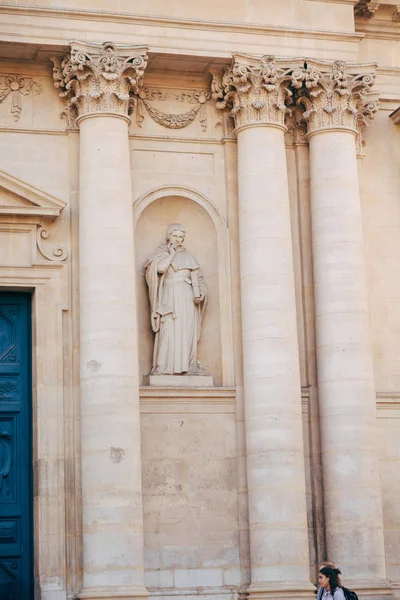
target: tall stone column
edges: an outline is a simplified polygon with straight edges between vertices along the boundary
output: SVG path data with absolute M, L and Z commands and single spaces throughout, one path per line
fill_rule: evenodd
M 142 79 L 147 60 L 145 49 L 134 47 L 115 47 L 111 42 L 102 45 L 72 43 L 70 54 L 61 62 L 55 61 L 54 74 L 55 84 L 62 89 L 61 93 L 67 100 L 70 113 L 75 110 L 80 131 L 79 238 L 80 297 L 80 360 L 83 547 L 83 588 L 78 598 L 95 600 L 117 598 L 131 600 L 147 596 L 143 581 L 143 533 L 138 365 L 134 273 L 134 252 L 129 144 L 128 136 L 129 112 Z
M 309 577 L 309 567 L 300 381 L 293 263 L 286 160 L 284 143 L 286 100 L 291 96 L 287 86 L 295 80 L 294 65 L 264 57 L 261 61 L 244 55 L 235 55 L 233 64 L 219 80 L 214 74 L 213 95 L 219 109 L 229 108 L 235 117 L 238 154 L 239 230 L 244 382 L 251 567 L 250 598 L 313 598 Z
M 337 62 L 331 65 L 309 61 L 305 73 L 305 91 L 299 102 L 304 104 L 310 149 L 312 235 L 316 322 L 318 378 L 327 547 L 328 559 L 342 566 L 346 584 L 361 589 L 367 598 L 388 597 L 386 577 L 378 455 L 377 450 L 376 403 L 363 240 L 363 232 L 357 168 L 355 137 L 366 116 L 372 116 L 378 106 L 369 99 L 368 93 L 374 81 L 372 65 L 347 65 Z

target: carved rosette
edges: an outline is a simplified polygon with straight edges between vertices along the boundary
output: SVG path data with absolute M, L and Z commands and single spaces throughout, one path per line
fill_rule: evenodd
M 61 60 L 56 57 L 52 58 L 54 86 L 61 89 L 60 96 L 66 100 L 67 104 L 76 114 L 78 118 L 93 114 L 110 113 L 127 117 L 131 114 L 136 102 L 137 96 L 142 85 L 144 73 L 147 63 L 146 48 L 134 46 L 117 46 L 109 41 L 103 44 L 71 42 L 71 53 Z
M 293 103 L 293 90 L 302 86 L 302 75 L 301 68 L 304 61 L 294 62 L 268 56 L 264 56 L 258 59 L 244 55 L 234 55 L 234 65 L 226 68 L 221 78 L 213 71 L 212 95 L 218 109 L 229 109 L 235 119 L 236 129 L 249 125 L 262 124 L 280 125 L 285 129 L 285 116 L 291 110 L 287 108 Z
M 350 65 L 343 62 L 337 61 L 329 65 L 312 61 L 308 61 L 304 68 L 303 87 L 298 91 L 297 104 L 304 106 L 303 118 L 306 122 L 309 135 L 320 130 L 336 128 L 352 130 L 356 133 L 367 124 L 367 119 L 372 119 L 378 109 L 378 100 L 370 93 L 375 80 L 374 65 Z

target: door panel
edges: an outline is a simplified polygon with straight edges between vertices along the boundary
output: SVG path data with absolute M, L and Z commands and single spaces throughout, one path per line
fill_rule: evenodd
M 0 293 L 0 600 L 27 600 L 33 598 L 32 503 L 32 433 L 30 360 L 31 356 L 30 305 L 30 296 L 26 294 Z

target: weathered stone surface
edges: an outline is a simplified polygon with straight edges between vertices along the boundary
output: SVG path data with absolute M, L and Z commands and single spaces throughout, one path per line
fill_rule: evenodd
M 35 588 L 40 600 L 158 597 L 192 600 L 239 600 L 247 593 L 260 599 L 310 598 L 318 560 L 329 558 L 340 564 L 344 582 L 366 600 L 400 597 L 400 450 L 398 426 L 400 412 L 400 265 L 399 3 L 346 0 L 229 0 L 193 2 L 150 0 L 139 7 L 129 1 L 71 0 L 38 3 L 19 0 L 0 4 L 0 289 L 33 291 L 32 343 Z M 151 385 L 139 386 L 152 367 L 153 336 L 143 264 L 163 240 L 170 223 L 184 223 L 188 248 L 201 266 L 209 295 L 197 349 L 199 361 L 213 377 L 152 375 Z

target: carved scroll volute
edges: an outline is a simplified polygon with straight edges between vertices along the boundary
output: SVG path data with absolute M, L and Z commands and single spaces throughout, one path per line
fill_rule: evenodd
M 226 68 L 221 77 L 216 71 L 212 72 L 213 79 L 212 86 L 212 96 L 216 103 L 216 107 L 221 110 L 228 109 L 235 118 L 236 130 L 245 126 L 259 124 L 265 124 L 278 125 L 285 129 L 285 115 L 290 111 L 289 107 L 293 102 L 293 89 L 301 87 L 303 75 L 302 68 L 304 61 L 290 61 L 269 56 L 264 56 L 260 58 L 236 54 L 232 66 Z
M 377 95 L 370 92 L 375 80 L 375 65 L 353 65 L 338 61 L 329 65 L 309 60 L 305 66 L 304 71 L 304 83 L 298 95 L 297 104 L 304 107 L 303 118 L 307 124 L 308 134 L 324 129 L 338 128 L 351 130 L 357 133 L 366 125 L 368 120 L 373 118 L 378 109 Z
M 131 113 L 135 105 L 137 96 L 142 85 L 148 58 L 146 53 L 147 47 L 125 46 L 117 46 L 110 42 L 102 44 L 71 42 L 71 53 L 61 60 L 56 57 L 52 57 L 54 86 L 61 90 L 59 95 L 67 101 L 67 105 L 75 111 L 78 118 L 93 114 L 110 113 L 128 117 Z

